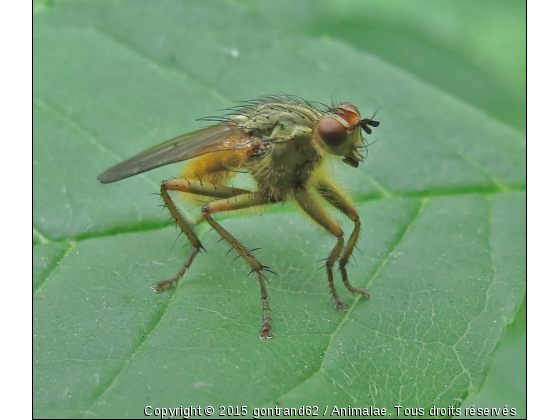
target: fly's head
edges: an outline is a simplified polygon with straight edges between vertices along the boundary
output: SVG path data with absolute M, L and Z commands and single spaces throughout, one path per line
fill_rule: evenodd
M 357 167 L 364 157 L 359 151 L 363 146 L 362 130 L 368 134 L 372 132 L 371 127 L 375 127 L 379 126 L 379 122 L 372 119 L 363 119 L 360 114 L 357 108 L 348 102 L 344 102 L 326 112 L 322 118 L 318 123 L 315 130 L 316 135 L 328 153 L 339 156 L 343 156 L 343 162 L 353 167 Z

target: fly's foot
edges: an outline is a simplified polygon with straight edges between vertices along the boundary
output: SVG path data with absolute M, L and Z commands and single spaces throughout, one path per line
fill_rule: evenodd
M 157 282 L 159 283 L 154 283 L 151 287 L 154 292 L 158 293 L 163 291 L 167 289 L 171 286 L 177 281 L 173 279 L 169 280 L 168 280 Z
M 355 288 L 350 285 L 346 283 L 345 284 L 346 286 L 349 291 L 354 294 L 361 294 L 363 299 L 369 299 L 370 297 L 370 295 L 366 289 L 360 288 Z
M 346 312 L 347 310 L 348 309 L 346 304 L 340 300 L 336 302 L 335 307 L 336 311 L 339 312 Z
M 353 293 L 357 293 L 361 294 L 363 299 L 369 299 L 370 297 L 370 295 L 365 289 L 361 288 L 352 288 L 354 289 L 350 291 Z
M 185 261 L 181 268 L 174 277 L 168 280 L 161 281 L 152 285 L 152 289 L 156 292 L 161 292 L 167 289 L 176 283 L 181 278 L 192 263 L 194 259 L 201 249 L 204 249 L 201 244 L 198 242 L 193 245 L 193 249 L 189 257 Z M 198 240 L 195 235 L 195 239 Z
M 262 339 L 270 339 L 274 337 L 271 330 L 271 324 L 272 322 L 270 305 L 269 298 L 266 291 L 266 287 L 263 288 L 265 289 L 261 289 L 262 293 L 263 318 L 263 322 L 259 336 Z M 259 281 L 262 288 L 264 285 L 264 277 L 259 269 Z
M 262 339 L 269 339 L 273 338 L 273 335 L 271 331 L 271 326 L 269 322 L 264 322 L 260 331 L 259 336 Z
M 352 286 L 349 282 L 347 272 L 345 266 L 346 265 L 341 264 L 340 269 L 342 273 L 342 279 L 345 286 L 351 293 L 355 294 L 360 293 L 364 299 L 369 299 L 370 295 L 366 289 L 362 288 L 356 288 Z

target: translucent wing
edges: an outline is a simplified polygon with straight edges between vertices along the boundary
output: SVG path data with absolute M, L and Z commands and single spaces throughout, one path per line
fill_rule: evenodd
M 170 140 L 145 151 L 123 162 L 112 167 L 100 175 L 97 179 L 103 183 L 110 183 L 159 167 L 193 158 L 211 152 L 244 148 L 250 142 L 249 137 L 243 130 L 236 125 L 229 123 L 222 123 L 217 125 L 186 134 Z

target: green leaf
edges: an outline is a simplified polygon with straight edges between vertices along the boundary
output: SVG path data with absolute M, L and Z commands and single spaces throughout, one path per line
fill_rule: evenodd
M 522 300 L 525 288 L 525 140 L 517 131 L 382 60 L 335 40 L 286 33 L 272 27 L 241 2 L 72 1 L 56 3 L 34 18 L 34 280 L 34 417 L 140 417 L 146 407 L 214 406 L 247 406 L 251 417 L 253 408 L 318 406 L 322 417 L 325 407 L 384 407 L 395 416 L 395 406 L 422 408 L 456 406 L 481 387 L 499 343 Z M 159 142 L 202 126 L 195 121 L 235 102 L 282 91 L 318 101 L 348 100 L 368 116 L 383 105 L 375 118 L 381 120 L 365 163 L 358 169 L 340 168 L 340 179 L 354 195 L 363 227 L 349 280 L 357 287 L 367 287 L 372 297 L 366 301 L 348 294 L 339 280 L 338 287 L 350 310 L 343 315 L 334 311 L 322 263 L 335 241 L 289 206 L 277 205 L 270 213 L 220 217 L 220 223 L 249 247 L 262 247 L 257 255 L 278 274 L 269 277 L 275 339 L 263 341 L 258 338 L 261 312 L 259 287 L 245 263 L 230 253 L 227 244 L 204 224 L 197 228 L 207 252 L 200 255 L 178 286 L 159 295 L 150 291 L 151 283 L 174 275 L 188 252 L 187 242 L 174 227 L 166 225 L 168 214 L 159 208 L 158 183 L 180 172 L 180 165 L 165 167 L 114 184 L 102 185 L 95 178 L 108 167 Z M 349 234 L 353 224 L 341 217 L 343 229 Z M 198 209 L 184 207 L 191 216 Z

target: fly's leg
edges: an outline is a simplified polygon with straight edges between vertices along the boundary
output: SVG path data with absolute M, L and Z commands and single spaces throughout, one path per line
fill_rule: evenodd
M 338 191 L 330 184 L 326 182 L 322 182 L 317 185 L 317 190 L 321 195 L 326 200 L 332 205 L 343 213 L 354 222 L 354 229 L 341 256 L 339 263 L 340 270 L 342 274 L 342 279 L 344 284 L 349 291 L 353 293 L 360 293 L 364 299 L 368 299 L 370 296 L 368 292 L 362 288 L 355 288 L 349 283 L 346 266 L 351 256 L 357 242 L 360 230 L 361 224 L 359 217 L 351 202 Z
M 301 207 L 309 216 L 330 233 L 337 238 L 337 243 L 326 260 L 327 278 L 331 295 L 335 302 L 335 307 L 337 311 L 344 312 L 347 308 L 338 294 L 334 285 L 334 280 L 333 267 L 340 255 L 343 249 L 344 243 L 343 231 L 337 223 L 305 188 L 300 188 L 295 191 L 294 198 Z
M 251 192 L 246 194 L 237 196 L 233 199 L 221 199 L 209 203 L 202 208 L 203 215 L 210 225 L 230 244 L 251 267 L 251 271 L 257 275 L 261 290 L 263 320 L 261 330 L 259 334 L 260 338 L 272 338 L 273 336 L 271 329 L 271 313 L 268 293 L 266 287 L 266 279 L 263 273 L 265 271 L 271 271 L 270 268 L 264 265 L 245 247 L 226 230 L 211 217 L 213 213 L 243 209 L 261 205 L 270 204 L 271 200 L 265 197 L 259 196 Z
M 205 196 L 213 198 L 220 198 L 233 197 L 240 194 L 247 194 L 247 190 L 206 183 L 185 179 L 171 179 L 162 182 L 161 189 L 161 195 L 168 209 L 182 231 L 187 237 L 192 247 L 191 253 L 175 276 L 170 279 L 158 282 L 152 286 L 152 289 L 157 292 L 163 291 L 178 281 L 190 266 L 199 252 L 204 249 L 200 241 L 192 229 L 191 229 L 177 209 L 168 192 L 169 190 L 173 190 Z

